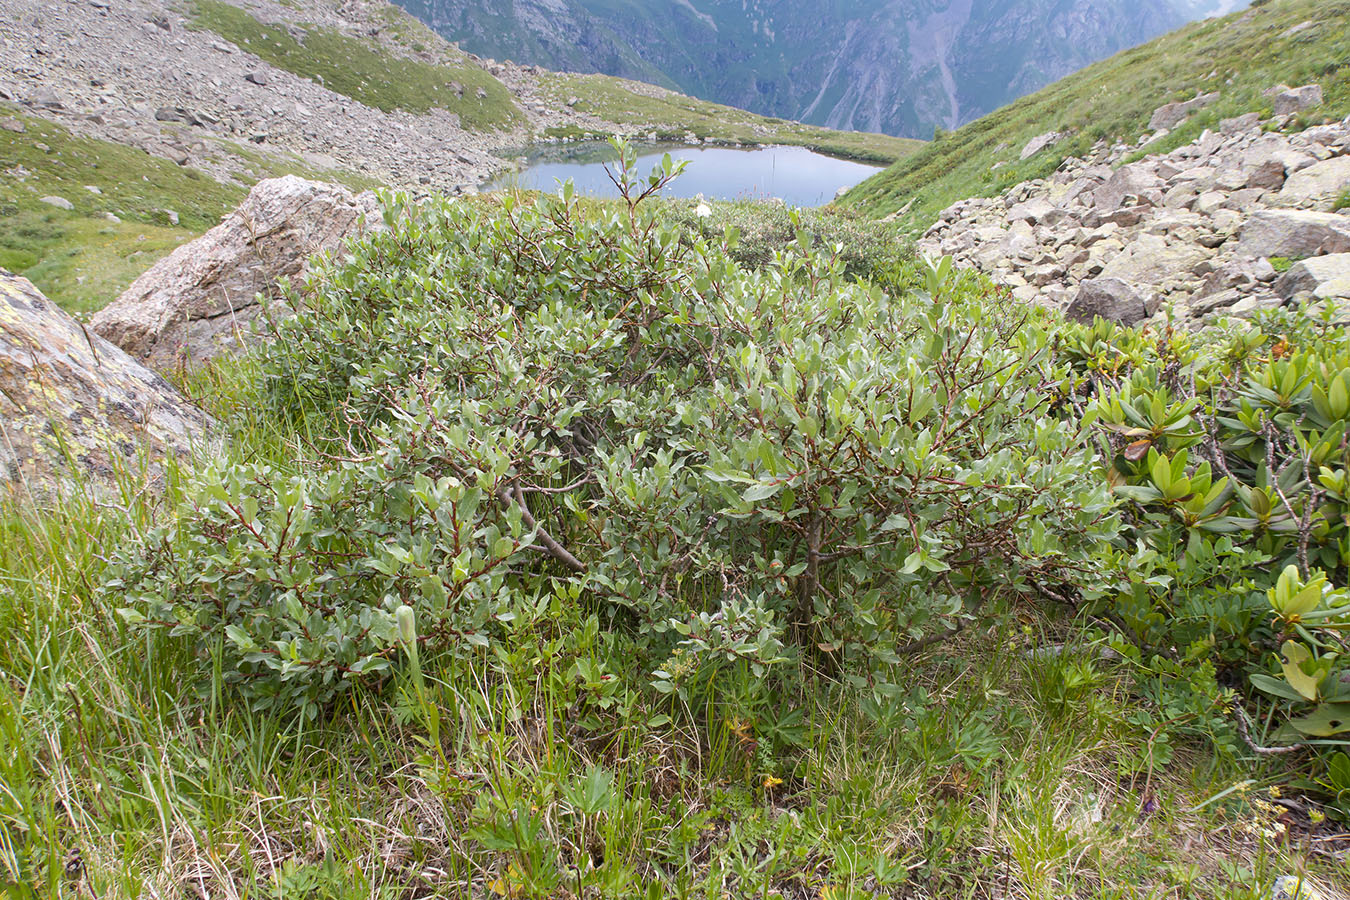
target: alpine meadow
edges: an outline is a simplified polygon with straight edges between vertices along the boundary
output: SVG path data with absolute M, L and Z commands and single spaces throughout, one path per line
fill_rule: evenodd
M 0 887 L 13 899 L 337 900 L 685 898 L 1061 900 L 1338 900 L 1350 894 L 1350 1 L 1144 4 L 950 3 L 826 4 L 820 29 L 800 4 L 427 2 L 402 9 L 380 0 L 0 0 L 0 784 Z M 806 171 L 852 172 L 816 206 L 796 207 L 772 194 L 780 146 Z M 542 192 L 515 183 L 545 164 L 564 174 Z

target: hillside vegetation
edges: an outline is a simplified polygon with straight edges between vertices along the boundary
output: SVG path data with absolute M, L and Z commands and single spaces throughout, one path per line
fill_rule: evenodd
M 432 63 L 397 55 L 372 40 L 359 40 L 328 29 L 309 27 L 298 40 L 286 27 L 264 24 L 236 5 L 218 0 L 193 0 L 193 27 L 208 29 L 278 68 L 309 79 L 367 105 L 387 112 L 399 109 L 422 114 L 435 107 L 457 114 L 465 127 L 472 130 L 505 129 L 521 122 L 520 112 L 509 90 L 496 79 L 461 56 L 459 63 Z M 415 42 L 404 30 L 394 29 L 400 39 Z
M 1350 337 L 1303 315 L 1159 341 L 1017 305 L 984 280 L 917 263 L 883 226 L 844 213 L 722 203 L 712 215 L 637 197 L 675 172 L 626 177 L 627 203 L 510 195 L 454 201 L 387 197 L 386 230 L 369 234 L 321 267 L 271 345 L 190 375 L 184 388 L 220 416 L 221 452 L 170 474 L 162 496 L 140 490 L 129 472 L 119 501 L 78 491 L 60 506 L 0 506 L 0 824 L 0 876 L 19 897 L 259 896 L 301 898 L 889 897 L 1266 898 L 1281 878 L 1336 883 L 1350 803 L 1341 631 L 1350 623 L 1346 555 Z M 1250 421 L 1278 406 L 1277 424 L 1254 431 Z
M 196 168 L 182 166 L 122 144 L 72 134 L 67 128 L 0 102 L 0 117 L 21 122 L 23 132 L 0 129 L 0 154 L 14 173 L 0 181 L 0 267 L 29 278 L 59 305 L 71 312 L 90 313 L 105 305 L 162 256 L 210 228 L 235 207 L 259 178 L 291 174 L 343 183 L 355 189 L 366 189 L 377 183 L 357 174 L 315 168 L 292 154 L 276 152 L 264 155 L 230 142 L 220 142 L 215 152 L 245 159 L 252 174 L 239 174 L 239 180 L 218 180 Z M 69 211 L 43 201 L 50 196 L 70 203 Z
M 575 99 L 574 108 L 605 120 L 655 132 L 659 140 L 681 141 L 690 133 L 699 139 L 736 143 L 769 143 L 802 146 L 825 153 L 869 162 L 890 163 L 905 157 L 924 145 L 922 141 L 866 132 L 841 131 L 763 116 L 615 77 L 601 75 L 549 74 L 540 77 L 540 92 L 559 105 Z M 584 134 L 563 132 L 552 136 L 580 137 Z
M 1268 117 L 1272 103 L 1262 93 L 1277 84 L 1297 85 L 1316 82 L 1323 86 L 1324 105 L 1303 113 L 1303 124 L 1350 114 L 1350 0 L 1272 0 L 1226 17 L 1188 25 L 1163 37 L 1100 62 L 945 135 L 850 191 L 842 202 L 880 217 L 905 209 L 902 221 L 910 231 L 921 231 L 935 220 L 938 212 L 960 198 L 995 195 L 1020 182 L 1050 175 L 1065 157 L 1083 155 L 1097 140 L 1136 142 L 1146 131 L 1153 110 L 1166 103 L 1217 90 L 1221 97 L 1148 148 L 1164 152 L 1189 141 L 1224 118 L 1258 110 Z M 1031 138 L 1054 130 L 1069 136 L 1025 161 L 1018 154 Z

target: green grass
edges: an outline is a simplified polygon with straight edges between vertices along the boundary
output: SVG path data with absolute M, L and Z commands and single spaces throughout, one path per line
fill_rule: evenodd
M 1350 0 L 1275 0 L 1246 11 L 1194 24 L 1093 65 L 955 131 L 854 188 L 842 201 L 880 217 L 907 208 L 902 220 L 911 232 L 928 227 L 944 207 L 964 197 L 997 195 L 1020 181 L 1049 176 L 1065 157 L 1082 155 L 1099 139 L 1133 141 L 1146 132 L 1152 111 L 1166 102 L 1190 98 L 1198 92 L 1218 91 L 1222 97 L 1151 147 L 1150 152 L 1164 152 L 1189 141 L 1224 118 L 1255 110 L 1269 116 L 1272 102 L 1261 93 L 1276 84 L 1320 83 L 1324 92 L 1324 105 L 1301 113 L 1293 128 L 1350 114 Z M 1068 138 L 1023 162 L 1017 156 L 1028 139 L 1050 130 L 1068 133 Z M 1307 21 L 1309 27 L 1289 36 L 1286 31 Z
M 23 134 L 0 130 L 0 156 L 16 175 L 0 180 L 0 267 L 25 276 L 62 308 L 76 314 L 89 314 L 105 306 L 160 257 L 215 225 L 244 198 L 248 188 L 259 179 L 287 174 L 343 184 L 356 192 L 381 186 L 380 182 L 354 172 L 316 168 L 291 153 L 265 153 L 225 140 L 210 143 L 204 153 L 242 161 L 252 176 L 240 176 L 240 183 L 222 183 L 194 168 L 184 167 L 121 144 L 75 136 L 58 124 L 23 114 L 15 107 L 0 103 L 0 117 L 20 119 L 25 128 Z M 41 197 L 63 197 L 75 207 L 70 212 L 42 202 Z M 168 211 L 177 213 L 178 225 L 172 225 Z M 109 212 L 122 221 L 107 219 Z
M 242 186 L 222 184 L 194 168 L 180 166 L 132 147 L 73 135 L 60 125 L 36 117 L 19 114 L 15 108 L 0 106 L 0 116 L 18 118 L 26 128 L 22 134 L 0 130 L 0 155 L 9 169 L 0 184 L 0 203 L 15 210 L 54 209 L 40 202 L 42 196 L 57 195 L 71 201 L 77 214 L 94 217 L 112 213 L 123 219 L 146 223 L 168 224 L 165 210 L 176 210 L 182 229 L 199 232 L 217 223 L 221 215 L 234 207 L 246 192 Z M 92 193 L 85 186 L 98 187 L 101 193 Z
M 63 309 L 78 316 L 86 316 L 105 306 L 156 261 L 196 234 L 181 228 L 126 222 L 116 223 L 57 210 L 22 212 L 0 223 L 0 266 L 27 278 Z
M 179 166 L 136 149 L 104 141 L 74 136 L 60 126 L 35 117 L 19 115 L 13 108 L 0 108 L 0 115 L 18 117 L 26 126 L 23 134 L 0 130 L 0 156 L 9 168 L 0 186 L 0 266 L 29 278 L 53 300 L 71 312 L 91 312 L 105 305 L 159 257 L 217 223 L 247 193 L 242 186 L 222 184 L 197 170 Z M 70 212 L 41 202 L 47 196 L 63 197 L 74 206 Z M 171 226 L 168 211 L 177 212 L 179 225 Z M 110 213 L 122 220 L 114 223 L 105 216 Z
M 372 41 L 357 40 L 326 28 L 308 27 L 301 42 L 284 27 L 263 24 L 244 10 L 222 0 L 194 0 L 191 27 L 210 30 L 276 67 L 311 80 L 373 108 L 424 113 L 436 107 L 457 114 L 465 128 L 481 131 L 509 128 L 522 120 L 511 93 L 497 80 L 466 60 L 460 64 L 434 64 L 396 55 Z M 487 96 L 477 97 L 480 88 Z
M 868 162 L 887 163 L 906 157 L 925 145 L 923 141 L 862 132 L 844 132 L 768 117 L 674 93 L 659 97 L 647 96 L 652 87 L 604 75 L 547 74 L 540 78 L 541 93 L 560 108 L 571 97 L 579 98 L 575 109 L 621 125 L 636 126 L 644 132 L 655 131 L 659 140 L 680 141 L 690 132 L 700 139 L 734 143 L 757 143 L 798 145 L 829 154 Z M 567 131 L 556 136 L 581 136 Z
M 802 715 L 792 768 L 770 778 L 733 717 L 717 710 L 677 710 L 643 697 L 589 722 L 550 698 L 550 681 L 567 656 L 525 629 L 496 652 L 477 654 L 470 670 L 442 658 L 424 661 L 430 698 L 462 741 L 446 769 L 427 756 L 421 707 L 402 678 L 382 692 L 362 691 L 313 724 L 247 709 L 219 681 L 184 685 L 179 674 L 196 668 L 184 646 L 130 636 L 95 590 L 106 547 L 132 539 L 169 507 L 129 494 L 127 509 L 86 499 L 39 511 L 8 504 L 0 510 L 0 671 L 0 835 L 0 880 L 16 898 L 97 896 L 104 900 L 167 895 L 196 885 L 212 896 L 307 898 L 516 896 L 593 897 L 969 897 L 1106 898 L 1259 898 L 1280 874 L 1306 871 L 1330 884 L 1338 875 L 1272 838 L 1276 815 L 1265 775 L 1199 810 L 1194 808 L 1251 778 L 1251 772 L 1184 745 L 1163 761 L 1148 729 L 1136 725 L 1129 673 L 1094 661 L 1090 646 L 1057 659 L 1027 661 L 1021 651 L 1050 636 L 1007 627 L 912 661 L 907 696 L 863 702 L 827 680 L 808 681 L 810 695 L 779 698 Z M 590 650 L 596 663 L 622 678 L 640 678 L 603 639 Z M 530 888 L 551 865 L 562 871 L 561 882 Z M 592 812 L 578 816 L 578 800 L 594 785 Z M 510 823 L 527 821 L 524 837 Z

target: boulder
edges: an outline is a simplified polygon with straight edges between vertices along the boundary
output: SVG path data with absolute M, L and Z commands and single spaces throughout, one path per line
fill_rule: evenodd
M 155 463 L 167 455 L 184 455 L 207 442 L 210 420 L 159 376 L 104 339 L 93 335 L 23 278 L 0 270 L 0 473 L 0 481 L 18 492 L 46 494 L 74 478 L 98 489 L 110 487 L 119 471 L 139 474 L 142 462 Z
M 183 107 L 171 106 L 162 106 L 156 110 L 154 117 L 157 121 L 182 123 L 192 126 L 200 126 L 204 124 L 204 120 L 192 110 Z
M 1286 209 L 1261 209 L 1252 214 L 1239 233 L 1238 252 L 1251 256 L 1280 257 L 1307 257 L 1327 253 L 1341 253 L 1350 251 L 1350 216 L 1322 212 Z
M 1308 207 L 1330 210 L 1340 196 L 1350 188 L 1350 156 L 1339 156 L 1315 163 L 1290 175 L 1273 201 L 1274 205 L 1289 207 Z
M 262 309 L 260 294 L 270 301 L 280 299 L 278 280 L 303 275 L 313 254 L 339 252 L 347 238 L 358 235 L 365 227 L 383 227 L 374 194 L 355 195 L 343 187 L 287 176 L 258 182 L 241 206 L 213 229 L 159 261 L 90 322 L 95 331 L 156 369 L 165 370 L 184 363 L 200 362 L 238 344 Z
M 1032 224 L 1039 224 L 1051 218 L 1062 218 L 1062 212 L 1046 199 L 1039 197 L 1034 197 L 1010 207 L 1007 215 L 1008 221 L 1026 221 Z
M 1275 95 L 1273 102 L 1274 114 L 1278 116 L 1288 115 L 1319 104 L 1323 102 L 1322 87 L 1317 84 L 1310 84 L 1281 91 Z
M 1254 189 L 1267 190 L 1279 190 L 1286 181 L 1286 168 L 1282 160 L 1268 159 L 1251 170 L 1247 177 L 1245 187 Z
M 1199 300 L 1224 291 L 1235 290 L 1250 292 L 1260 285 L 1275 280 L 1275 271 L 1266 258 L 1237 257 L 1223 263 L 1205 276 L 1204 280 L 1191 299 Z
M 1190 313 L 1195 316 L 1205 316 L 1218 310 L 1230 308 L 1240 301 L 1244 295 L 1238 289 L 1227 289 L 1207 294 L 1203 297 L 1193 296 L 1188 304 Z
M 1047 132 L 1033 138 L 1025 144 L 1019 155 L 1019 159 L 1026 160 L 1037 153 L 1059 141 L 1064 136 L 1057 132 Z
M 1206 191 L 1197 198 L 1191 208 L 1195 213 L 1206 216 L 1210 216 L 1219 209 L 1227 202 L 1229 195 L 1218 191 Z
M 1156 286 L 1172 276 L 1188 272 L 1209 254 L 1204 249 L 1190 243 L 1170 243 L 1160 235 L 1142 234 L 1127 244 L 1124 251 L 1109 262 L 1101 274 L 1104 279 L 1116 278 L 1135 284 Z
M 1093 193 L 1093 203 L 1094 207 L 1104 213 L 1117 210 L 1128 196 L 1146 200 L 1150 192 L 1158 192 L 1157 202 L 1151 205 L 1159 205 L 1162 200 L 1161 189 L 1165 187 L 1165 182 L 1150 168 L 1144 163 L 1136 163 L 1122 166 L 1114 172 L 1108 180 Z
M 1259 125 L 1260 117 L 1258 113 L 1252 112 L 1237 117 L 1221 120 L 1220 125 L 1220 132 L 1226 135 L 1233 135 L 1256 129 Z
M 40 202 L 55 207 L 68 211 L 73 210 L 73 204 L 68 199 L 58 196 L 45 196 L 40 198 Z
M 1096 316 L 1123 324 L 1133 324 L 1146 318 L 1152 313 L 1146 300 L 1134 286 L 1118 278 L 1106 277 L 1081 281 L 1077 294 L 1066 310 L 1066 314 L 1070 319 L 1091 323 Z
M 1186 101 L 1170 103 L 1156 109 L 1151 116 L 1149 123 L 1149 130 L 1171 129 L 1183 121 L 1194 111 L 1210 104 L 1219 98 L 1219 93 L 1200 94 L 1199 96 Z
M 1296 263 L 1275 283 L 1275 293 L 1281 297 L 1288 299 L 1302 292 L 1311 292 L 1316 299 L 1350 298 L 1350 253 L 1338 253 L 1303 260 Z

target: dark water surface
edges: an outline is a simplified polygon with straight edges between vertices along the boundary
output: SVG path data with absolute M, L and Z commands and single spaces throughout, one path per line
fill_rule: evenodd
M 713 200 L 777 198 L 792 206 L 810 207 L 823 205 L 833 200 L 839 188 L 853 186 L 879 170 L 876 166 L 831 157 L 799 147 L 776 146 L 751 149 L 649 145 L 638 144 L 637 174 L 645 177 L 668 151 L 674 160 L 689 160 L 685 173 L 663 192 L 667 197 L 690 198 L 700 195 Z M 619 194 L 605 171 L 613 168 L 618 156 L 608 144 L 586 142 L 548 147 L 531 154 L 522 170 L 486 184 L 485 191 L 512 187 L 553 192 L 564 180 L 571 179 L 578 193 L 609 198 Z

